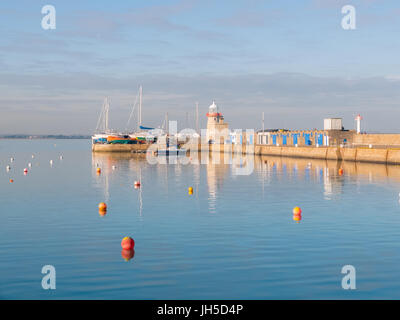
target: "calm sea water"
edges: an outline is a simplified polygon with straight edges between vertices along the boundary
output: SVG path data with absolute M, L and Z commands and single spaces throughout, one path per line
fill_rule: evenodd
M 252 175 L 236 175 L 233 166 L 224 164 L 182 165 L 165 164 L 149 165 L 143 157 L 127 155 L 92 155 L 89 140 L 0 140 L 0 299 L 325 299 L 400 299 L 400 167 L 380 165 L 345 163 L 343 176 L 338 174 L 339 163 L 333 162 L 263 157 L 250 157 L 247 161 L 255 161 Z M 350 264 L 356 268 L 356 290 L 343 290 L 341 268 Z M 56 269 L 56 290 L 42 290 L 43 265 L 53 265 Z M 131 235 L 136 241 L 135 256 L 127 262 L 121 255 L 121 238 Z M 302 222 L 296 223 L 292 217 L 293 206 L 300 206 L 303 211 Z M 106 201 L 109 208 L 105 216 L 98 215 L 97 204 Z M 140 190 L 133 187 L 134 181 L 140 179 L 142 183 Z M 32 165 L 27 176 L 22 173 L 30 161 Z M 188 186 L 195 188 L 192 196 L 187 193 Z M 96 165 L 102 168 L 102 174 L 96 175 Z M 6 165 L 11 165 L 11 171 L 6 171 Z

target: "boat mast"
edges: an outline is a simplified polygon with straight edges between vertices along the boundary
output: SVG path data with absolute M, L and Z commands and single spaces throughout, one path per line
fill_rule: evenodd
M 139 91 L 139 101 L 138 118 L 138 132 L 140 129 L 141 124 L 142 126 L 142 87 L 140 84 Z
M 168 121 L 169 123 L 168 116 L 168 111 L 166 114 L 166 133 L 169 134 L 169 124 Z
M 109 102 L 108 97 L 106 97 L 105 112 L 105 117 L 104 121 L 105 121 L 104 127 L 105 125 L 105 132 L 108 132 L 109 130 L 108 126 L 109 118 Z
M 101 110 L 97 123 L 95 132 L 97 133 L 101 131 L 104 128 L 101 128 L 101 125 L 104 125 L 104 118 L 105 108 L 105 104 L 106 100 L 104 98 Z M 103 120 L 103 124 L 102 122 Z
M 199 133 L 199 119 L 198 108 L 198 104 L 200 103 L 196 102 L 196 132 Z
M 265 127 L 264 116 L 264 112 L 262 112 L 262 127 L 263 133 L 265 131 Z

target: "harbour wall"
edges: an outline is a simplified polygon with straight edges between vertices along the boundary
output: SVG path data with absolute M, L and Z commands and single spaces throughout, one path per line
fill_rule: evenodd
M 392 164 L 400 164 L 400 149 L 380 148 L 351 148 L 329 147 L 290 147 L 288 146 L 284 147 L 260 145 L 255 145 L 255 154 L 260 155 L 278 156 L 283 157 L 304 158 L 341 161 L 342 160 L 347 161 Z
M 306 147 L 282 146 L 260 145 L 251 145 L 245 144 L 241 145 L 229 144 L 189 144 L 182 146 L 190 152 L 210 152 L 231 153 L 252 154 L 270 156 L 298 158 L 303 158 L 327 160 L 377 163 L 390 164 L 400 164 L 400 148 L 379 148 L 357 147 L 352 148 L 342 147 L 328 147 L 322 146 L 318 147 L 310 146 Z M 145 153 L 150 145 L 148 144 L 136 144 L 132 145 L 116 144 L 95 144 L 91 146 L 93 152 L 137 153 Z M 164 145 L 157 146 L 162 149 Z
M 400 146 L 400 134 L 355 134 L 353 137 L 353 144 L 356 145 L 370 145 L 370 144 L 374 146 Z

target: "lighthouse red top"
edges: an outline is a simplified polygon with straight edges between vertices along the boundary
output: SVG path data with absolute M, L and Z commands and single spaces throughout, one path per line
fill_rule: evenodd
M 210 104 L 209 111 L 206 115 L 208 116 L 206 117 L 218 117 L 222 116 L 222 114 L 218 112 L 218 109 L 216 103 L 215 105 L 215 101 L 214 100 L 211 106 Z

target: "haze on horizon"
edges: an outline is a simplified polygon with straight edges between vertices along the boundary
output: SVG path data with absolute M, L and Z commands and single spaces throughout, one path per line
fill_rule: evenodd
M 377 132 L 399 132 L 398 121 L 400 117 L 400 70 L 399 55 L 400 3 L 393 0 L 355 0 L 350 3 L 356 8 L 357 30 L 343 30 L 341 26 L 341 8 L 350 2 L 342 0 L 222 1 L 105 1 L 88 2 L 55 0 L 47 1 L 20 0 L 0 3 L 0 134 L 90 134 L 94 130 L 104 97 L 109 96 L 111 101 L 110 122 L 113 128 L 124 129 L 139 85 L 143 85 L 143 125 L 160 126 L 167 111 L 171 120 L 178 120 L 180 128 L 186 127 L 186 113 L 189 113 L 189 125 L 193 126 L 195 103 L 199 102 L 201 126 L 205 127 L 205 112 L 214 99 L 232 128 L 261 128 L 261 113 L 265 111 L 265 127 L 270 128 L 306 129 L 323 127 L 323 117 L 343 117 L 345 128 L 354 129 L 354 116 L 360 112 L 364 117 L 365 130 Z M 57 23 L 55 31 L 41 29 L 42 7 L 48 4 L 55 6 Z

